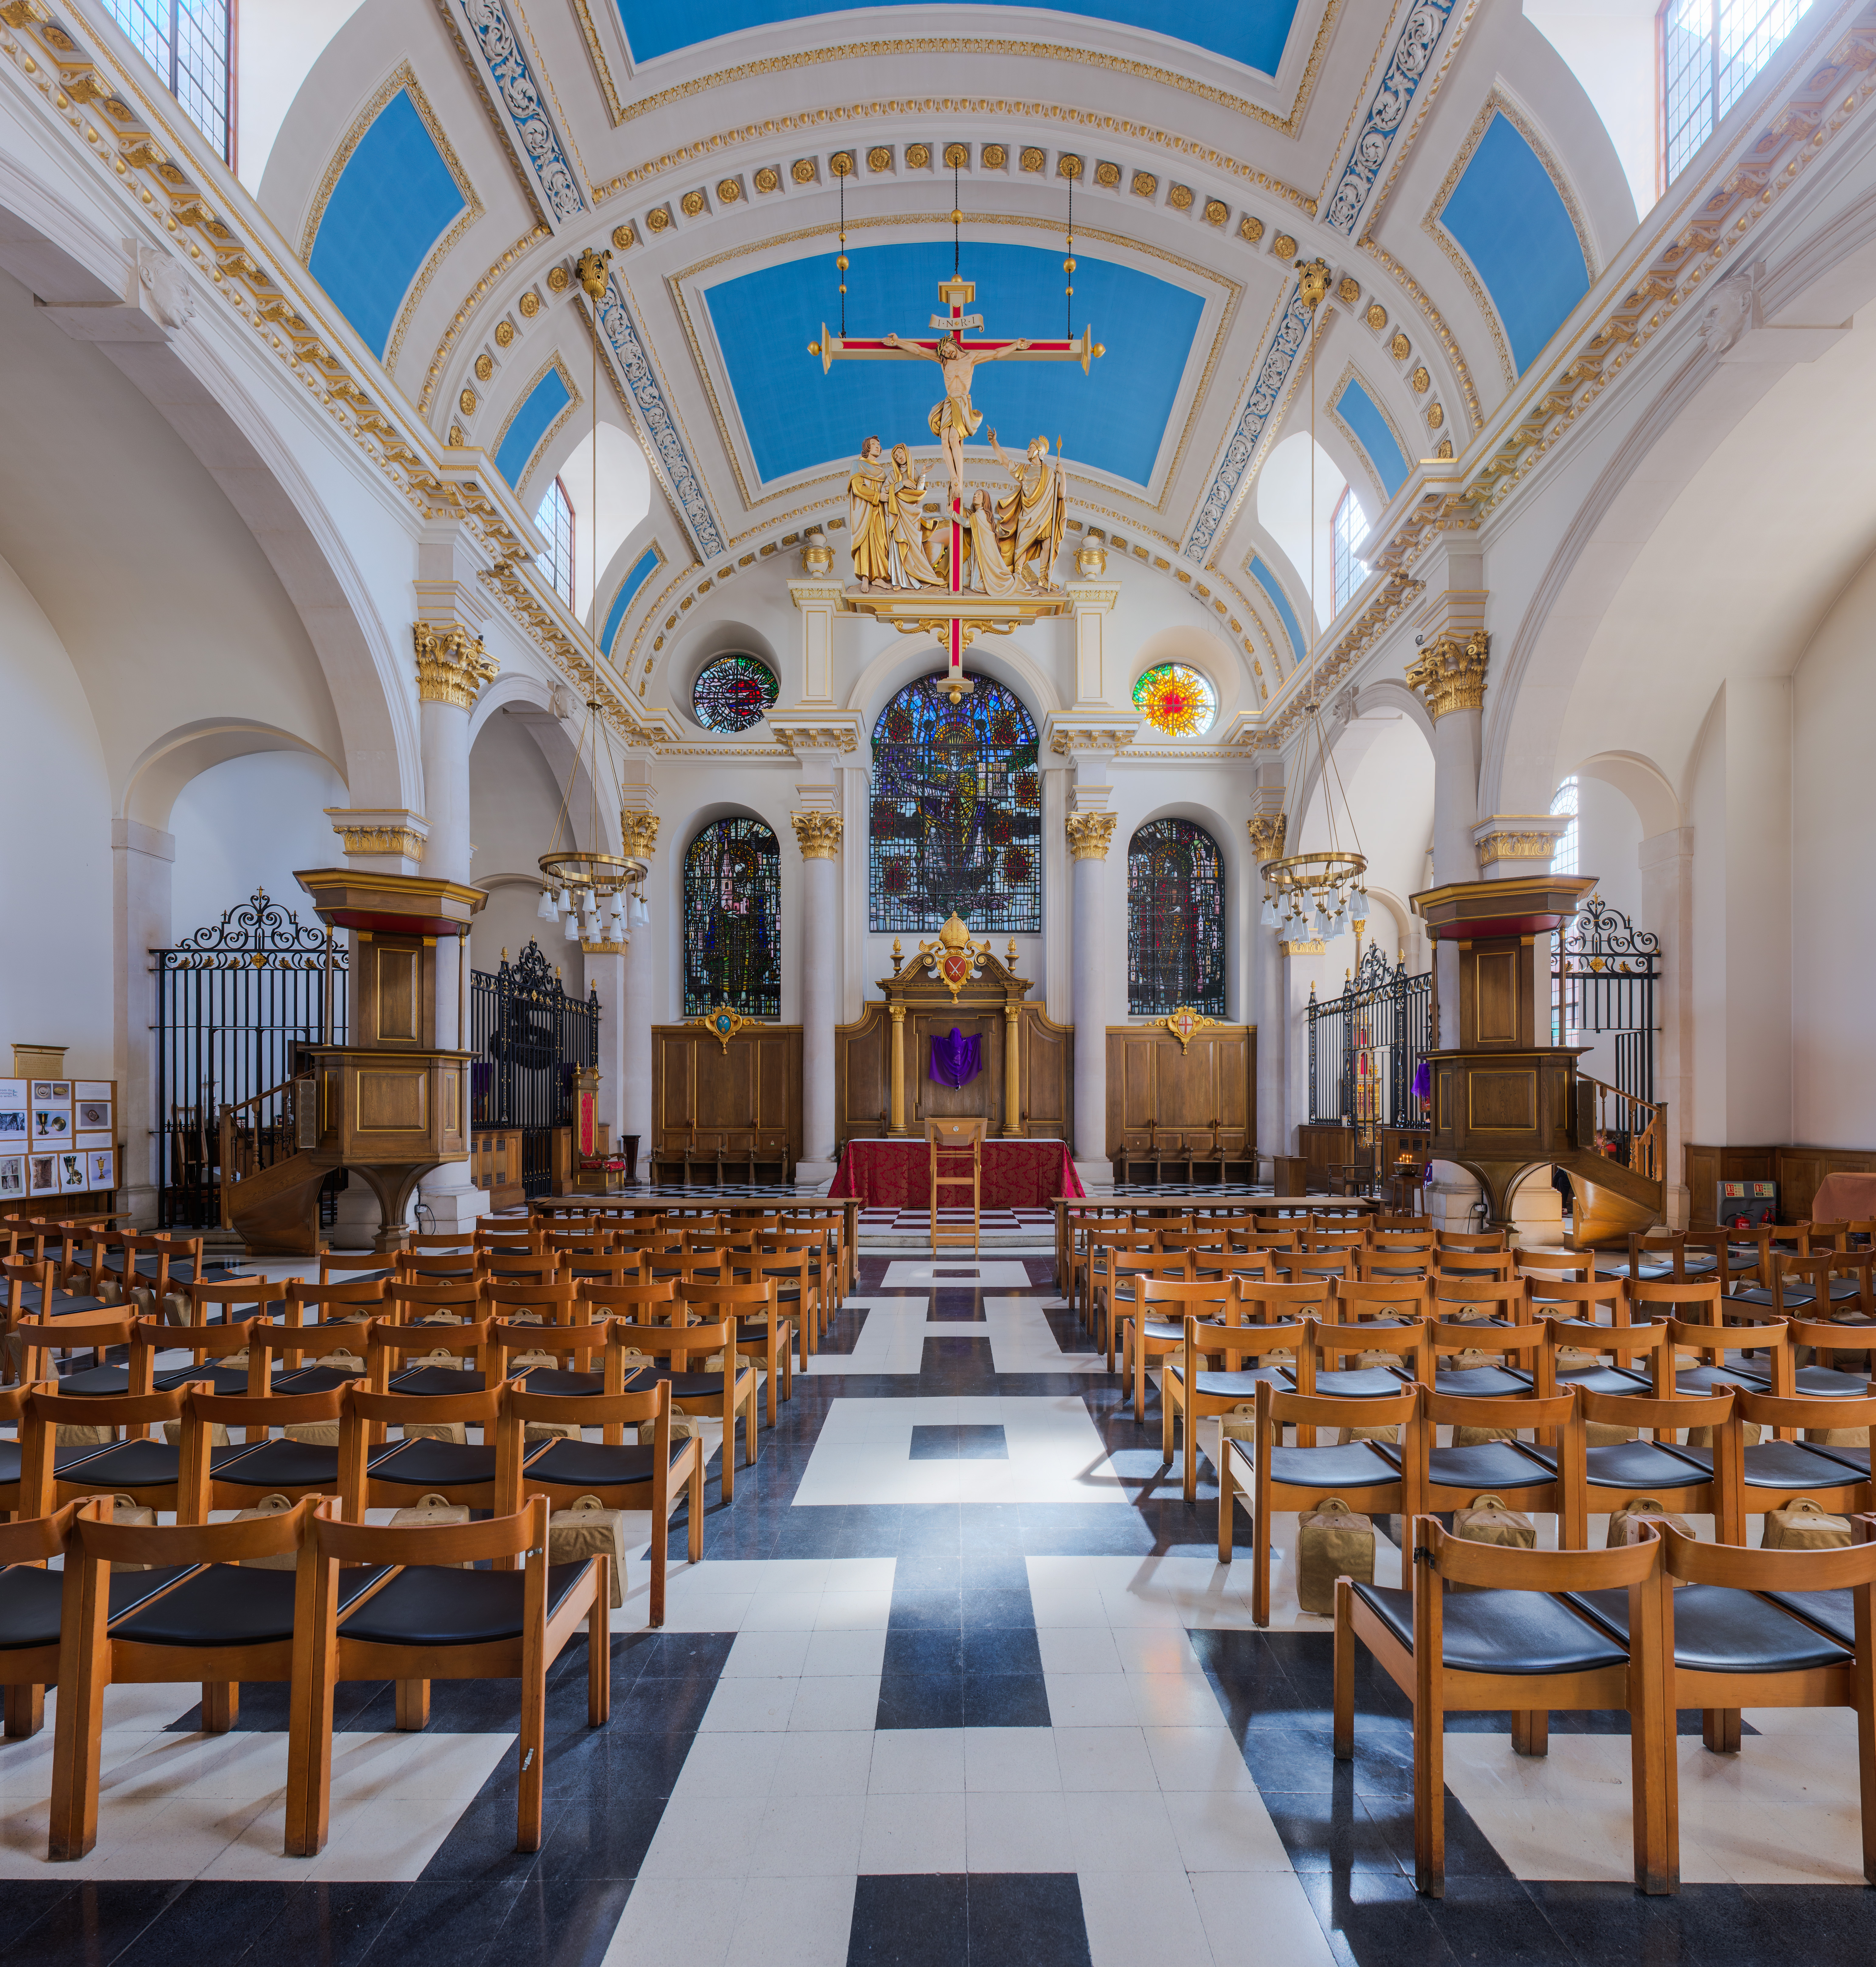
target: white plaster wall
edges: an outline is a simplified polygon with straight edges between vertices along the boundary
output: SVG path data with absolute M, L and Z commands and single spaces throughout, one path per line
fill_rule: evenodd
M 1697 744 L 1686 801 L 1695 838 L 1689 993 L 1693 1042 L 1690 1112 L 1684 1139 L 1692 1142 L 1713 1145 L 1726 1142 L 1729 1049 L 1726 1041 L 1726 781 L 1725 753 L 1728 712 L 1724 690 L 1717 693 Z
M 1609 905 L 1629 916 L 1637 929 L 1663 935 L 1669 926 L 1645 920 L 1641 912 L 1641 879 L 1637 855 L 1642 834 L 1641 822 L 1632 804 L 1620 790 L 1598 779 L 1580 776 L 1578 785 L 1578 872 L 1597 880 L 1596 893 Z M 1590 1047 L 1578 1062 L 1580 1070 L 1611 1085 L 1616 1078 L 1614 1035 L 1566 1032 L 1564 1042 Z M 1658 999 L 1656 1016 L 1658 1026 L 1661 1008 Z
M 323 809 L 346 804 L 345 785 L 325 759 L 306 753 L 276 752 L 245 755 L 212 767 L 190 781 L 175 800 L 170 828 L 176 844 L 172 877 L 173 933 L 180 938 L 216 922 L 225 910 L 250 899 L 258 887 L 315 929 L 319 920 L 295 871 L 343 864 L 342 846 Z
M 531 937 L 539 940 L 549 962 L 560 967 L 567 990 L 584 994 L 584 957 L 578 942 L 564 940 L 563 925 L 538 920 L 539 888 L 528 883 L 500 881 L 499 877 L 511 874 L 536 875 L 540 857 L 549 850 L 563 795 L 535 738 L 523 724 L 498 710 L 484 725 L 470 753 L 471 877 L 478 884 L 493 884 L 490 900 L 475 918 L 471 937 L 472 967 L 493 973 L 498 967 L 504 945 L 512 961 Z M 578 814 L 581 844 L 586 842 L 586 813 Z M 616 839 L 604 844 L 616 851 Z
M 1876 853 L 1876 803 L 1871 800 L 1868 738 L 1876 709 L 1876 677 L 1868 655 L 1876 612 L 1876 560 L 1857 574 L 1806 653 L 1794 678 L 1791 902 L 1794 925 L 1803 925 L 1791 944 L 1793 1130 L 1796 1141 L 1826 1146 L 1863 1148 L 1876 1144 L 1876 1075 L 1869 1038 L 1870 978 L 1876 965 L 1876 919 L 1867 904 L 1868 869 Z
M 3 783 L 8 843 L 6 874 L 0 881 L 0 945 L 8 952 L 0 990 L 0 1047 L 21 1042 L 68 1045 L 66 1066 L 73 1076 L 109 1077 L 113 1071 L 113 982 L 110 790 L 98 733 L 75 668 L 48 619 L 11 564 L 0 558 L 0 701 L 5 704 Z M 11 1050 L 0 1050 L 0 1071 L 11 1074 Z

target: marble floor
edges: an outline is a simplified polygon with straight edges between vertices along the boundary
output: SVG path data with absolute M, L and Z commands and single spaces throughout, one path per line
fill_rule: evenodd
M 648 1631 L 642 1541 L 613 1623 L 612 1721 L 586 1727 L 584 1644 L 575 1641 L 549 1681 L 545 1841 L 534 1855 L 513 1852 L 517 1687 L 438 1684 L 425 1732 L 396 1733 L 387 1686 L 341 1689 L 331 1844 L 312 1862 L 280 1856 L 287 1723 L 284 1688 L 247 1688 L 235 1731 L 205 1736 L 189 1688 L 113 1688 L 108 1696 L 98 1848 L 82 1865 L 53 1867 L 44 1858 L 51 1734 L 0 1745 L 0 1964 L 273 1961 L 402 1967 L 527 1962 L 1021 1967 L 1441 1962 L 1832 1962 L 1876 1959 L 1876 1897 L 1861 1885 L 1853 1717 L 1749 1711 L 1742 1754 L 1712 1757 L 1682 1717 L 1683 1891 L 1643 1900 L 1628 1885 L 1627 1744 L 1621 1717 L 1556 1717 L 1548 1759 L 1514 1758 L 1505 1715 L 1456 1718 L 1447 1749 L 1448 1891 L 1436 1903 L 1413 1892 L 1407 1710 L 1389 1684 L 1360 1673 L 1356 1759 L 1331 1757 L 1328 1623 L 1296 1608 L 1292 1520 L 1277 1520 L 1271 1625 L 1252 1629 L 1248 1556 L 1220 1568 L 1209 1468 L 1192 1507 L 1160 1459 L 1156 1402 L 1143 1429 L 1058 1297 L 1048 1255 L 863 1258 L 859 1287 L 725 1507 L 712 1465 L 703 1562 L 687 1566 L 677 1528 L 666 1625 Z M 1399 1552 L 1383 1541 L 1380 1580 L 1398 1581 Z

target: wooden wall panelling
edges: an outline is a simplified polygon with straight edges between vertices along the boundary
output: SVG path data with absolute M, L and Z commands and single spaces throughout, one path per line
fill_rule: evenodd
M 890 1050 L 891 1021 L 883 1003 L 865 1003 L 860 1018 L 852 1023 L 836 1025 L 835 1051 L 836 1124 L 836 1155 L 850 1138 L 883 1138 L 888 1130 L 890 1109 Z
M 687 1151 L 746 1155 L 753 1135 L 759 1153 L 784 1144 L 791 1161 L 799 1161 L 802 1150 L 801 1027 L 762 1023 L 740 1031 L 726 1047 L 709 1031 L 687 1025 L 654 1026 L 653 1103 L 656 1127 L 654 1154 L 671 1158 Z
M 1172 1034 L 1150 1025 L 1108 1027 L 1107 1142 L 1109 1157 L 1158 1151 L 1164 1156 L 1249 1156 L 1254 1144 L 1255 1027 L 1221 1025 L 1201 1029 L 1183 1049 Z
M 1057 1025 L 1049 1019 L 1043 1007 L 1027 1003 L 1023 1006 L 1020 1040 L 1022 1129 L 1027 1137 L 1072 1139 L 1072 1096 L 1075 1033 L 1072 1025 Z

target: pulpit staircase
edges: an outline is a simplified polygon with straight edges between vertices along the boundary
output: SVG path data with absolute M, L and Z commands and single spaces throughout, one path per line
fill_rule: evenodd
M 1665 1108 L 1580 1072 L 1574 1074 L 1576 1104 L 1572 1146 L 1556 1161 L 1570 1179 L 1575 1202 L 1571 1239 L 1577 1248 L 1625 1241 L 1629 1232 L 1646 1229 L 1665 1220 Z
M 249 1251 L 309 1253 L 317 1247 L 318 1192 L 342 1160 L 338 1152 L 320 1148 L 316 1079 L 306 1077 L 287 1080 L 238 1103 L 223 1105 L 219 1112 L 222 1226 L 238 1235 Z

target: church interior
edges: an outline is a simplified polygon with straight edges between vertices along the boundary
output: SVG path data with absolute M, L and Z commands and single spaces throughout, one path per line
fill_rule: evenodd
M 1855 751 L 1876 702 L 1876 0 L 0 0 L 0 677 L 18 844 L 0 889 L 0 1959 L 107 1967 L 175 1958 L 956 1967 L 1310 1963 L 1868 1961 L 1876 1914 L 1876 1049 L 1862 1050 L 1876 922 L 1836 917 L 1876 817 Z

